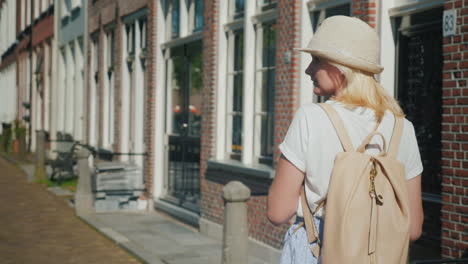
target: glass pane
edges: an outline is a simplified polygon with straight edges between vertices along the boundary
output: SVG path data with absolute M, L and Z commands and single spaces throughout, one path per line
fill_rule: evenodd
M 184 69 L 184 61 L 182 56 L 176 56 L 172 58 L 173 65 L 173 69 L 171 85 L 172 95 L 172 109 L 173 119 L 172 130 L 172 134 L 182 134 L 184 126 L 185 120 L 185 115 L 183 114 L 184 106 L 184 99 L 183 86 L 182 88 L 183 82 L 183 77 L 185 72 Z
M 177 37 L 179 36 L 180 26 L 180 0 L 175 0 L 174 2 L 173 0 L 172 15 L 172 37 Z
M 244 12 L 245 2 L 244 0 L 235 0 L 235 5 L 234 18 L 240 18 L 244 16 Z
M 232 111 L 235 112 L 242 112 L 243 89 L 243 77 L 242 73 L 241 73 L 234 75 L 233 95 L 233 107 Z
M 233 116 L 233 120 L 232 129 L 233 127 L 232 134 L 232 144 L 231 151 L 234 153 L 241 153 L 242 151 L 242 116 L 240 113 L 239 115 L 235 115 Z
M 261 126 L 260 153 L 261 157 L 260 161 L 262 161 L 264 157 L 271 157 L 273 152 L 272 153 L 274 139 L 273 137 L 274 125 L 273 121 L 274 111 L 275 75 L 276 51 L 276 35 L 275 24 L 263 24 L 263 31 L 262 50 L 263 48 L 262 66 L 263 70 L 262 75 L 261 98 L 260 110 L 263 114 L 261 118 Z
M 261 151 L 260 155 L 264 157 L 273 155 L 273 136 L 274 132 L 273 127 L 273 113 L 266 113 L 268 114 L 262 116 L 261 119 Z
M 263 60 L 262 58 L 263 67 L 270 67 L 275 65 L 276 45 L 276 34 L 275 25 L 273 24 L 265 24 L 263 28 L 263 41 L 262 45 L 263 49 Z
M 350 4 L 344 4 L 335 7 L 329 8 L 325 10 L 325 17 L 328 17 L 338 15 L 347 15 L 347 16 L 351 15 L 351 8 Z
M 195 12 L 194 31 L 201 31 L 203 27 L 203 11 L 204 7 L 203 4 L 203 0 L 196 0 L 195 3 Z
M 262 10 L 265 10 L 269 9 L 274 8 L 277 6 L 277 0 L 263 0 L 262 6 Z
M 190 62 L 190 71 L 189 75 L 190 77 L 189 88 L 190 92 L 189 105 L 189 122 L 188 127 L 189 129 L 188 134 L 191 136 L 200 136 L 201 130 L 201 110 L 203 97 L 202 94 L 203 87 L 202 78 L 202 57 L 201 42 L 197 42 L 188 46 L 187 48 L 190 54 L 188 54 Z
M 234 53 L 234 71 L 242 71 L 243 67 L 243 49 L 244 39 L 244 35 L 243 31 L 237 31 L 233 34 L 235 34 Z

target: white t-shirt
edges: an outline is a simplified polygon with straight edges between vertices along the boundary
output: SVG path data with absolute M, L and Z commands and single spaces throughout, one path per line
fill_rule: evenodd
M 335 129 L 324 110 L 318 104 L 308 104 L 302 106 L 298 109 L 285 137 L 279 148 L 284 156 L 301 171 L 305 173 L 306 195 L 310 207 L 313 212 L 316 207 L 326 196 L 335 158 L 338 152 L 344 152 Z M 376 125 L 376 119 L 374 111 L 368 108 L 358 107 L 351 110 L 340 103 L 329 99 L 327 103 L 332 105 L 342 120 L 355 149 L 360 146 L 362 142 L 374 129 Z M 423 169 L 413 124 L 405 118 L 397 159 L 405 166 L 406 179 L 410 179 L 422 173 Z M 395 120 L 394 114 L 387 110 L 377 130 L 382 133 L 386 141 L 388 151 Z M 383 145 L 382 139 L 375 135 L 366 149 L 366 153 L 372 155 L 378 155 Z M 297 215 L 302 216 L 300 198 Z M 321 209 L 316 215 L 321 217 L 323 213 Z

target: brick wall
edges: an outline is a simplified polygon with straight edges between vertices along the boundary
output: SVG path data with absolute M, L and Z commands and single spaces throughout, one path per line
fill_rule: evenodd
M 119 19 L 117 19 L 115 24 L 114 33 L 115 49 L 114 58 L 114 69 L 113 73 L 114 79 L 114 98 L 115 102 L 114 113 L 114 141 L 114 152 L 121 152 L 121 137 L 122 115 L 122 77 L 121 75 L 123 67 L 127 67 L 123 64 L 124 62 L 122 56 L 119 55 L 122 54 L 123 44 L 121 40 L 125 30 L 122 30 L 122 21 Z M 114 11 L 116 17 L 120 17 L 120 6 L 117 4 Z
M 103 100 L 103 86 L 107 73 L 107 69 L 104 69 L 103 52 L 105 39 L 103 27 L 110 23 L 115 23 L 114 34 L 115 47 L 114 82 L 114 89 L 115 101 L 114 114 L 115 118 L 114 125 L 114 144 L 113 151 L 118 152 L 122 151 L 121 147 L 122 109 L 122 71 L 126 66 L 125 60 L 121 55 L 123 51 L 122 37 L 125 33 L 122 27 L 122 22 L 121 18 L 145 7 L 148 7 L 148 53 L 146 73 L 145 98 L 145 122 L 144 135 L 147 155 L 144 160 L 144 180 L 147 191 L 146 196 L 152 198 L 153 182 L 154 151 L 153 140 L 155 131 L 154 120 L 155 96 L 156 82 L 155 78 L 156 66 L 155 62 L 156 34 L 156 25 L 157 1 L 140 0 L 136 1 L 116 0 L 102 0 L 88 6 L 88 29 L 91 34 L 99 30 L 99 81 L 97 89 L 99 89 L 99 120 L 103 120 Z M 98 145 L 102 145 L 103 130 L 102 126 L 103 122 L 99 122 L 98 131 Z M 91 82 L 95 76 L 88 70 L 87 90 L 89 95 Z M 88 61 L 91 61 L 91 38 L 88 44 Z M 88 115 L 86 123 L 88 128 L 90 119 Z M 90 109 L 89 100 L 87 100 L 87 109 Z M 89 131 L 87 131 L 87 138 L 89 138 Z
M 148 41 L 147 45 L 148 49 L 148 53 L 146 61 L 146 88 L 145 95 L 146 101 L 145 110 L 146 116 L 145 125 L 145 142 L 147 155 L 145 158 L 145 169 L 144 173 L 145 177 L 145 183 L 147 192 L 146 197 L 153 199 L 153 194 L 154 162 L 155 158 L 163 158 L 154 156 L 155 149 L 154 148 L 154 139 L 156 127 L 155 126 L 156 89 L 157 85 L 156 74 L 157 67 L 156 60 L 157 38 L 156 30 L 157 24 L 157 10 L 159 1 L 149 1 L 148 8 L 148 18 L 147 31 Z M 162 177 L 162 175 L 158 175 L 158 177 Z
M 364 21 L 366 22 L 373 27 L 377 26 L 376 25 L 376 18 L 377 14 L 376 5 L 376 1 L 374 0 L 353 0 L 352 3 L 352 15 L 359 18 Z
M 217 44 L 217 34 L 219 11 L 218 1 L 205 1 L 205 17 L 203 47 L 204 100 L 202 120 L 201 157 L 201 214 L 203 218 L 223 224 L 224 202 L 221 196 L 223 185 L 206 180 L 205 175 L 207 167 L 205 162 L 213 156 L 215 140 L 215 98 L 217 70 L 216 59 L 218 55 Z M 299 65 L 299 55 L 291 50 L 299 45 L 300 23 L 300 12 L 301 0 L 284 0 L 278 2 L 277 44 L 275 94 L 276 92 L 275 113 L 275 150 L 287 131 L 298 105 Z M 266 214 L 266 195 L 253 195 L 248 204 L 248 214 L 249 236 L 257 240 L 278 248 L 281 246 L 282 238 L 288 226 L 276 227 L 269 223 Z M 291 52 L 291 60 L 288 64 L 284 60 L 287 52 Z M 279 156 L 279 151 L 275 151 L 275 161 Z
M 203 42 L 203 95 L 202 112 L 201 131 L 200 176 L 200 189 L 201 195 L 200 204 L 201 216 L 207 219 L 221 224 L 223 220 L 222 216 L 224 207 L 221 197 L 222 190 L 222 186 L 214 183 L 206 181 L 205 175 L 207 164 L 207 160 L 213 156 L 215 144 L 215 122 L 216 118 L 215 111 L 215 107 L 217 76 L 217 69 L 218 43 L 217 32 L 219 21 L 219 0 L 204 0 L 204 19 Z
M 443 38 L 443 84 L 442 91 L 443 95 L 442 140 L 442 198 L 443 202 L 442 209 L 442 256 L 450 258 L 459 258 L 468 252 L 468 138 L 468 90 L 467 86 L 468 74 L 468 0 L 448 0 L 444 5 L 445 10 L 457 10 L 457 27 L 455 36 Z

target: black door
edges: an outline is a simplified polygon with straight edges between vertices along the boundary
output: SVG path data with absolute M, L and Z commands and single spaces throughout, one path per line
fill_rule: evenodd
M 441 201 L 440 195 L 441 189 L 441 138 L 442 94 L 442 7 L 410 15 L 411 25 L 401 25 L 398 36 L 398 98 L 407 117 L 414 125 L 424 169 L 422 176 L 423 203 L 425 216 L 422 238 L 415 243 L 422 248 L 431 249 L 422 254 L 426 256 L 433 254 L 432 258 L 438 258 L 440 254 L 441 223 L 440 219 Z
M 167 190 L 168 195 L 167 199 L 177 205 L 195 212 L 199 212 L 199 203 L 200 189 L 199 185 L 200 155 L 201 105 L 202 99 L 202 45 L 200 40 L 195 42 L 175 47 L 170 50 L 171 55 L 170 58 L 172 66 L 169 82 L 169 98 L 170 110 L 169 117 L 171 121 L 168 136 L 169 140 L 168 153 L 168 181 Z

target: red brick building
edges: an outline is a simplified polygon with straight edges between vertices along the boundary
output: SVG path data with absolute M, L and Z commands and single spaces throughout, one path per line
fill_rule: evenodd
M 223 222 L 223 202 L 220 195 L 222 186 L 230 180 L 240 180 L 252 189 L 253 195 L 249 203 L 249 222 L 250 248 L 266 253 L 260 249 L 280 248 L 285 227 L 273 227 L 266 218 L 266 195 L 279 154 L 278 147 L 298 106 L 306 102 L 322 100 L 312 96 L 303 72 L 309 60 L 307 56 L 293 52 L 292 48 L 306 45 L 318 24 L 326 17 L 340 14 L 357 16 L 372 25 L 381 36 L 381 63 L 387 69 L 378 77 L 385 88 L 400 101 L 407 117 L 415 126 L 424 166 L 423 181 L 425 220 L 423 236 L 411 249 L 412 259 L 431 258 L 466 258 L 467 203 L 466 130 L 466 79 L 464 57 L 467 45 L 466 30 L 467 1 L 408 1 L 278 1 L 252 2 L 242 1 L 206 1 L 203 43 L 203 100 L 201 146 L 201 171 L 200 230 L 208 234 L 219 233 Z M 445 10 L 456 10 L 455 35 L 443 37 L 443 16 Z
M 304 72 L 311 56 L 294 52 L 292 48 L 306 46 L 320 22 L 332 15 L 351 15 L 359 17 L 374 27 L 382 40 L 380 61 L 386 70 L 377 77 L 388 92 L 400 101 L 408 119 L 414 123 L 424 165 L 423 182 L 425 221 L 422 238 L 412 246 L 412 259 L 460 258 L 467 252 L 467 205 L 467 113 L 466 66 L 468 1 L 427 1 L 397 0 L 391 1 L 323 0 L 205 1 L 135 1 L 100 0 L 88 2 L 88 25 L 86 142 L 94 146 L 117 152 L 139 154 L 135 156 L 120 156 L 121 161 L 133 161 L 144 168 L 147 197 L 158 208 L 199 227 L 202 233 L 221 238 L 224 204 L 221 195 L 223 185 L 232 180 L 240 180 L 252 190 L 252 197 L 248 203 L 250 247 L 252 254 L 272 263 L 276 261 L 286 227 L 273 227 L 266 218 L 266 196 L 274 174 L 275 165 L 280 155 L 278 148 L 298 107 L 302 104 L 324 100 L 312 95 L 311 84 Z M 446 10 L 454 10 L 456 16 L 455 31 L 443 38 L 443 17 Z

